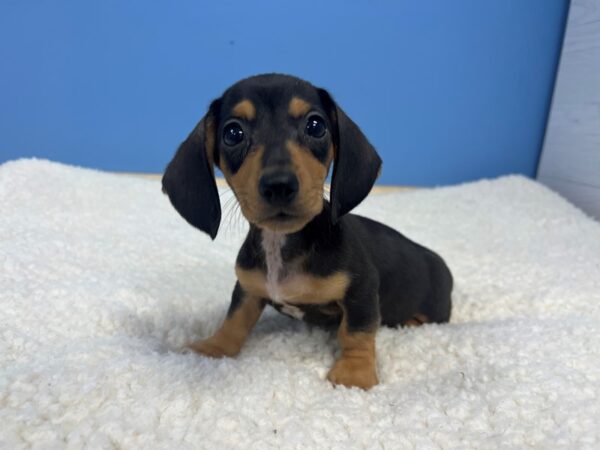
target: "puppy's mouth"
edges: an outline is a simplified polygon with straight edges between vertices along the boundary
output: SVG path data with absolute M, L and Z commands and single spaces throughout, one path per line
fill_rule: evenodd
M 304 218 L 300 215 L 286 210 L 280 210 L 266 215 L 257 221 L 260 223 L 287 223 L 295 221 Z
M 310 220 L 307 216 L 285 210 L 280 210 L 267 215 L 256 221 L 256 224 L 261 228 L 265 228 L 274 231 L 288 233 L 297 231 L 304 227 L 305 224 Z
M 280 221 L 284 222 L 296 219 L 298 218 L 298 216 L 287 212 L 282 211 L 273 215 L 266 220 L 273 220 Z

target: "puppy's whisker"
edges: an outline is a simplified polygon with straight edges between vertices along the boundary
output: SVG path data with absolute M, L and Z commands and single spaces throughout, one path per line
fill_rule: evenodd
M 237 203 L 237 198 L 236 200 L 235 196 L 231 196 L 231 197 L 227 199 L 224 203 L 225 206 L 229 206 L 235 203 Z
M 235 203 L 231 203 L 224 208 L 225 210 L 223 220 L 226 224 L 227 225 L 230 220 L 231 216 L 232 216 L 232 212 L 235 207 Z
M 227 199 L 223 201 L 223 206 L 222 208 L 224 212 L 223 216 L 223 220 L 225 223 L 226 227 L 229 227 L 229 223 L 230 223 L 233 212 L 237 204 L 237 199 L 230 188 L 226 193 L 230 195 Z
M 239 212 L 240 206 L 238 202 L 234 202 L 231 206 L 228 211 L 227 220 L 227 226 L 230 231 L 236 232 L 240 230 Z
M 234 212 L 236 220 L 236 224 L 239 228 L 240 231 L 244 229 L 245 223 L 245 221 L 243 215 L 241 211 L 241 207 L 239 203 L 237 203 Z
M 224 213 L 223 216 L 224 228 L 232 232 L 244 231 L 244 224 L 243 215 L 241 211 L 241 206 L 240 201 L 243 201 L 246 196 L 243 190 L 240 195 L 239 191 L 236 196 L 234 191 L 230 189 L 231 197 L 224 201 L 223 206 Z

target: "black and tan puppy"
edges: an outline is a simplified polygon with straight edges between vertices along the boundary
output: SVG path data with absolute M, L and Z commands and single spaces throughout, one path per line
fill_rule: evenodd
M 267 303 L 285 314 L 322 326 L 339 326 L 338 337 L 342 353 L 327 376 L 333 383 L 368 389 L 377 383 L 375 336 L 379 325 L 395 326 L 449 321 L 451 307 L 452 276 L 444 262 L 437 254 L 409 240 L 391 228 L 369 219 L 348 213 L 368 195 L 380 171 L 381 160 L 362 132 L 325 91 L 295 77 L 271 74 L 252 77 L 238 82 L 211 104 L 207 113 L 180 147 L 163 176 L 163 187 L 177 211 L 192 225 L 215 237 L 220 224 L 221 210 L 213 166 L 220 168 L 239 202 L 250 229 L 237 258 L 236 271 L 237 279 L 227 316 L 219 330 L 212 337 L 190 344 L 193 350 L 212 357 L 236 356 Z M 330 202 L 324 200 L 324 184 L 332 162 L 333 168 Z

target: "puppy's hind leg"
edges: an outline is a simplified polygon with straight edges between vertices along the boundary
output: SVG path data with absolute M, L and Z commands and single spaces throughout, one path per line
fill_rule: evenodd
M 430 260 L 430 274 L 431 286 L 430 293 L 427 299 L 421 307 L 420 312 L 426 317 L 428 322 L 435 323 L 445 323 L 450 320 L 452 305 L 451 295 L 453 287 L 453 278 L 451 273 L 445 262 L 439 255 L 432 253 Z
M 451 273 L 442 258 L 429 250 L 427 260 L 429 268 L 428 288 L 416 307 L 416 312 L 400 321 L 399 325 L 406 326 L 418 326 L 428 323 L 444 323 L 449 321 L 451 312 L 451 294 L 453 286 L 453 279 Z
M 413 327 L 422 325 L 429 322 L 429 320 L 427 316 L 423 314 L 419 313 L 416 313 L 412 318 L 408 320 L 401 324 L 402 326 L 407 327 Z

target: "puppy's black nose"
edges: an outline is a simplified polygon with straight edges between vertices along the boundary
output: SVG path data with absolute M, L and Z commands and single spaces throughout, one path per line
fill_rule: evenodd
M 297 195 L 299 186 L 298 180 L 294 173 L 287 171 L 280 171 L 266 174 L 261 177 L 259 183 L 259 193 L 266 202 L 273 206 L 283 206 L 292 202 Z

